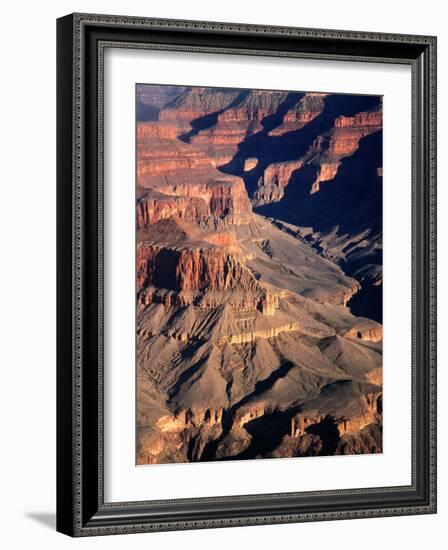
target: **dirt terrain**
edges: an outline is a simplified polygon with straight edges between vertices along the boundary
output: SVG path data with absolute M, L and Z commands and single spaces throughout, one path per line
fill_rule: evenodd
M 382 141 L 382 109 L 380 97 L 204 88 L 183 88 L 139 85 L 137 95 L 137 437 L 136 462 L 140 464 L 382 452 Z

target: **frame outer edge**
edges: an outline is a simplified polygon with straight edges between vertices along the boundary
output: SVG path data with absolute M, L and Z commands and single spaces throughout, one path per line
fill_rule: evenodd
M 431 37 L 429 44 L 429 86 L 430 90 L 429 107 L 429 140 L 430 144 L 429 175 L 430 200 L 429 209 L 430 240 L 429 245 L 430 250 L 429 265 L 429 279 L 430 293 L 429 297 L 430 317 L 429 351 L 430 389 L 429 401 L 430 433 L 430 450 L 429 509 L 429 513 L 437 513 L 437 37 Z
M 74 370 L 72 349 L 73 337 L 72 331 L 73 323 L 72 315 L 73 307 L 73 261 L 72 246 L 73 232 L 72 223 L 73 201 L 72 191 L 73 149 L 73 99 L 72 95 L 73 77 L 72 69 L 73 57 L 73 16 L 67 16 L 57 20 L 57 496 L 57 516 L 56 527 L 58 531 L 70 535 L 74 535 L 74 488 L 73 484 L 74 468 L 73 454 L 74 448 L 73 416 L 74 378 Z
M 63 246 L 70 244 L 71 296 L 72 314 L 70 311 L 71 349 L 70 394 L 71 417 L 70 446 L 66 440 L 67 419 L 64 425 L 59 419 L 61 413 L 67 418 L 67 403 L 62 403 L 67 396 L 67 367 L 61 353 L 67 354 L 66 340 L 61 337 L 61 328 L 58 333 L 58 448 L 58 475 L 64 482 L 58 484 L 58 530 L 72 536 L 85 536 L 182 529 L 199 529 L 230 526 L 330 520 L 431 513 L 436 511 L 435 400 L 436 325 L 435 238 L 435 199 L 436 172 L 435 161 L 436 103 L 436 37 L 405 35 L 250 25 L 239 24 L 155 19 L 75 13 L 58 20 L 58 49 L 70 43 L 70 59 L 61 54 L 58 58 L 58 72 L 65 76 L 58 77 L 58 97 L 67 93 L 67 69 L 64 70 L 64 63 L 72 62 L 73 72 L 70 78 L 73 92 L 70 103 L 71 131 L 71 161 L 61 160 L 61 149 L 67 146 L 67 113 L 58 108 L 58 140 L 64 144 L 58 151 L 58 327 L 67 323 L 68 313 L 62 309 L 66 306 L 66 293 L 62 299 L 59 291 L 63 285 L 59 271 L 67 270 L 66 257 L 60 258 Z M 429 138 L 431 142 L 429 165 L 430 201 L 428 213 L 430 230 L 430 255 L 427 270 L 429 277 L 430 340 L 429 344 L 431 389 L 429 400 L 430 435 L 429 502 L 425 505 L 377 509 L 363 509 L 334 512 L 307 513 L 205 520 L 201 521 L 169 521 L 161 523 L 131 524 L 119 524 L 108 527 L 82 524 L 82 347 L 82 286 L 81 282 L 83 254 L 82 249 L 82 171 L 83 159 L 82 104 L 83 99 L 82 34 L 83 26 L 89 23 L 114 26 L 134 26 L 202 30 L 245 33 L 299 36 L 313 38 L 397 42 L 405 42 L 429 47 L 430 55 L 429 80 L 430 91 Z M 67 215 L 67 180 L 72 183 L 70 202 L 72 210 L 64 223 L 64 214 Z M 70 25 L 71 38 L 62 37 L 62 29 L 66 29 Z M 68 223 L 70 219 L 70 243 L 68 241 Z M 70 472 L 70 488 L 67 482 L 67 472 Z M 69 500 L 64 493 L 69 491 Z
M 80 536 L 84 533 L 82 513 L 82 497 L 83 493 L 82 480 L 83 474 L 82 415 L 82 375 L 83 371 L 82 344 L 82 307 L 83 231 L 83 196 L 82 191 L 84 148 L 82 123 L 84 106 L 83 101 L 83 66 L 82 61 L 83 51 L 82 30 L 83 26 L 82 19 L 74 14 L 72 31 L 73 37 L 73 204 L 72 222 L 73 226 L 73 359 L 74 372 L 73 429 L 75 446 L 73 450 L 74 473 L 73 477 L 74 493 L 73 536 Z
M 80 12 L 76 12 L 72 14 L 75 19 L 83 23 L 95 23 L 103 25 L 116 25 L 132 27 L 139 26 L 166 29 L 202 30 L 206 31 L 262 34 L 267 35 L 283 35 L 332 39 L 344 39 L 364 41 L 389 41 L 424 45 L 436 40 L 436 36 L 376 32 L 368 31 L 356 31 L 344 29 L 329 29 L 274 25 L 252 24 L 215 21 L 156 18 L 120 15 L 99 14 Z

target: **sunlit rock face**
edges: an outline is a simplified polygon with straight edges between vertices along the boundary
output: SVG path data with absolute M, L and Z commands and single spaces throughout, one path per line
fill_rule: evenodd
M 372 288 L 380 295 L 382 278 L 381 255 L 382 110 L 380 97 L 276 91 L 138 85 L 137 90 L 136 165 L 136 248 L 137 464 L 382 452 L 382 317 L 373 313 Z
M 299 100 L 295 101 L 287 111 L 286 111 L 280 124 L 274 127 L 268 134 L 272 136 L 279 136 L 292 131 L 301 129 L 323 112 L 325 104 L 325 98 L 327 94 L 317 93 L 308 93 L 303 95 Z

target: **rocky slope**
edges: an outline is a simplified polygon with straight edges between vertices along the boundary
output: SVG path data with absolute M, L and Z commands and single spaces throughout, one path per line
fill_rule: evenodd
M 381 246 L 379 213 L 373 207 L 371 219 L 366 216 L 365 187 L 378 196 L 380 153 L 370 163 L 376 175 L 365 177 L 365 143 L 369 151 L 379 145 L 366 141 L 381 133 L 381 111 L 378 99 L 312 93 L 276 92 L 195 88 L 156 91 L 152 102 L 150 86 L 142 86 L 138 98 L 157 109 L 157 114 L 137 118 L 137 239 L 136 262 L 137 292 L 137 464 L 153 463 L 382 452 L 382 326 L 370 315 L 354 315 L 349 306 L 362 291 L 363 285 L 376 265 L 376 281 L 381 281 L 381 262 L 371 254 Z M 327 188 L 345 200 L 350 196 L 350 206 L 318 209 L 316 198 L 326 201 Z M 346 268 L 359 259 L 358 271 Z

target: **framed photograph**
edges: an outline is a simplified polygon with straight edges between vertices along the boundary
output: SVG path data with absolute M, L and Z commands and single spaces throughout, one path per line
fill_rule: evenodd
M 436 37 L 81 14 L 73 14 L 57 20 L 58 120 L 58 451 L 57 530 L 77 536 L 432 513 L 436 512 Z

